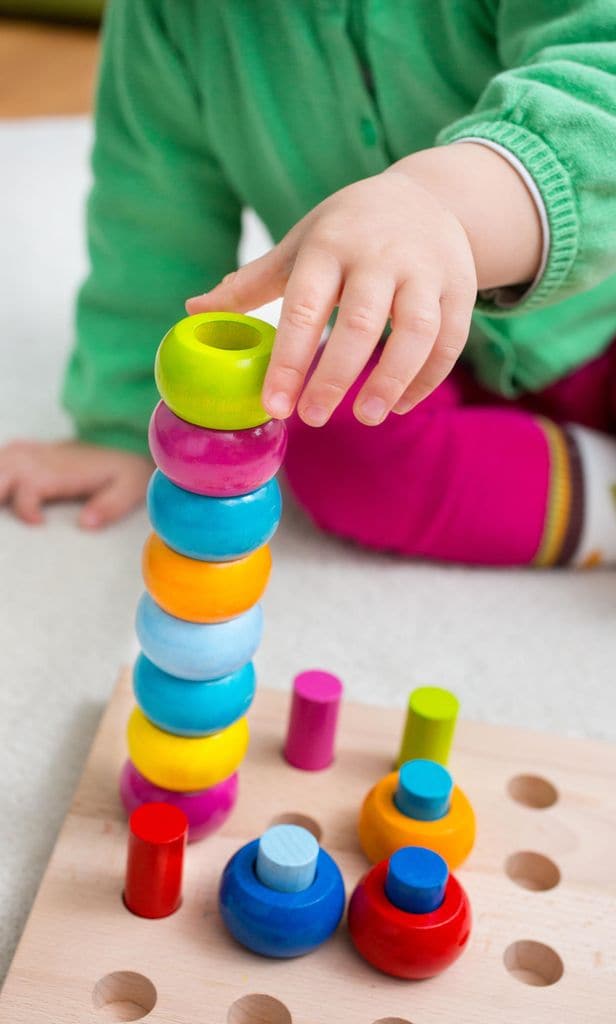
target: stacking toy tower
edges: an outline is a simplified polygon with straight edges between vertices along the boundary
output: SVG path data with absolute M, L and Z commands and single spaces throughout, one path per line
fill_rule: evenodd
M 120 778 L 121 797 L 129 814 L 144 803 L 165 802 L 182 810 L 189 820 L 188 840 L 199 839 L 220 826 L 232 809 L 237 793 L 237 770 L 247 750 L 248 728 L 245 716 L 253 699 L 256 683 L 252 659 L 262 636 L 262 612 L 259 602 L 267 584 L 272 562 L 268 542 L 278 526 L 281 512 L 280 490 L 274 477 L 281 464 L 286 446 L 285 423 L 271 420 L 261 404 L 261 391 L 276 332 L 269 324 L 251 317 L 228 313 L 208 313 L 184 318 L 164 338 L 156 356 L 155 377 L 162 400 L 153 413 L 149 433 L 150 449 L 157 468 L 149 485 L 147 505 L 153 531 L 144 546 L 143 571 L 146 590 L 138 606 L 136 626 L 141 652 L 134 667 L 133 684 L 137 705 L 128 722 L 129 759 Z

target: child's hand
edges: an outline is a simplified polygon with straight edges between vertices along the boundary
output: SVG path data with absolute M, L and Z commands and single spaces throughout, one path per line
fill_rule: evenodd
M 43 522 L 42 506 L 50 501 L 82 499 L 86 502 L 79 515 L 79 525 L 86 528 L 101 527 L 120 519 L 142 502 L 153 467 L 149 458 L 127 452 L 87 444 L 76 441 L 49 443 L 33 441 L 15 441 L 0 448 L 0 504 L 10 504 L 15 515 L 25 522 L 33 525 Z
M 263 392 L 264 405 L 275 418 L 288 417 L 299 397 L 323 331 L 336 304 L 340 308 L 331 336 L 299 403 L 299 414 L 308 425 L 323 426 L 370 358 L 391 315 L 392 330 L 379 361 L 358 394 L 354 406 L 355 415 L 365 424 L 379 424 L 391 410 L 403 414 L 417 404 L 447 376 L 466 342 L 477 287 L 474 260 L 467 234 L 457 217 L 425 187 L 395 168 L 342 189 L 311 211 L 270 252 L 228 276 L 210 292 L 187 302 L 189 313 L 222 309 L 245 312 L 284 293 L 284 301 L 274 351 Z

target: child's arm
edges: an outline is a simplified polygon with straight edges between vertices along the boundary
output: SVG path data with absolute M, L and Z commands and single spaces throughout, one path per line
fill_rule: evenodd
M 277 342 L 263 397 L 273 415 L 287 416 L 298 399 L 321 333 L 334 307 L 339 304 L 338 320 L 316 370 L 299 401 L 300 416 L 316 426 L 326 422 L 375 347 L 391 311 L 394 328 L 379 363 L 355 400 L 356 415 L 366 423 L 379 423 L 391 409 L 405 413 L 445 377 L 465 344 L 476 289 L 531 284 L 540 266 L 542 235 L 537 207 L 518 167 L 541 197 L 547 218 L 549 250 L 540 278 L 511 310 L 482 301 L 483 311 L 496 316 L 514 315 L 560 301 L 601 281 L 616 269 L 613 227 L 616 214 L 616 42 L 616 13 L 598 0 L 558 3 L 554 0 L 504 0 L 494 5 L 498 55 L 506 69 L 490 82 L 474 110 L 441 133 L 438 147 L 408 156 L 382 174 L 350 186 L 327 199 L 298 224 L 268 255 L 239 271 L 208 294 L 187 303 L 191 312 L 215 308 L 247 309 L 283 293 L 285 298 Z
M 171 4 L 158 0 L 117 0 L 108 7 L 97 101 L 96 138 L 93 155 L 94 184 L 88 204 L 88 237 L 91 271 L 78 297 L 76 343 L 65 380 L 63 400 L 74 420 L 78 441 L 67 444 L 24 443 L 0 449 L 0 502 L 10 502 L 17 514 L 28 522 L 39 522 L 43 502 L 59 498 L 87 498 L 79 520 L 83 526 L 98 526 L 119 518 L 142 499 L 151 465 L 147 457 L 147 422 L 157 399 L 153 376 L 153 357 L 163 333 L 182 313 L 185 296 L 201 285 L 204 277 L 212 284 L 236 265 L 242 204 L 228 184 L 208 134 L 208 106 L 197 90 L 183 54 L 195 48 L 183 45 L 191 29 L 192 5 Z

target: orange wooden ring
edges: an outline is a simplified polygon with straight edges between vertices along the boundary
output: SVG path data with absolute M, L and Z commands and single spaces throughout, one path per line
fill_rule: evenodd
M 217 623 L 233 618 L 246 611 L 259 601 L 267 585 L 271 568 L 271 554 L 268 544 L 259 547 L 244 558 L 225 562 L 208 562 L 192 559 L 178 553 L 169 547 L 155 534 L 151 534 L 145 545 L 143 555 L 143 577 L 147 590 L 158 605 L 176 618 L 199 623 Z
M 421 846 L 432 850 L 443 857 L 452 871 L 466 859 L 474 844 L 476 826 L 474 812 L 468 799 L 458 787 L 454 785 L 450 810 L 443 818 L 432 821 L 422 821 L 409 818 L 399 811 L 394 801 L 398 780 L 398 772 L 394 771 L 383 778 L 368 792 L 362 807 L 358 827 L 360 843 L 365 854 L 372 863 L 387 859 L 397 850 L 406 846 Z

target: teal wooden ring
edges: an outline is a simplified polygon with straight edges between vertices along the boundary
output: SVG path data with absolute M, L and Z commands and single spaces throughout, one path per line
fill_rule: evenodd
M 166 405 L 180 418 L 192 424 L 218 430 L 237 430 L 253 428 L 266 422 L 270 417 L 261 403 L 261 392 L 275 337 L 275 330 L 271 325 L 259 319 L 235 313 L 217 312 L 198 314 L 184 318 L 174 325 L 162 340 L 155 359 L 155 379 L 160 394 Z
M 136 660 L 133 671 L 133 690 L 137 703 L 147 718 L 162 730 L 177 735 L 190 737 L 205 736 L 221 731 L 246 714 L 253 701 L 256 685 L 256 677 L 253 663 L 249 662 L 233 673 L 219 679 L 196 681 L 178 678 L 163 671 L 141 653 Z
M 158 469 L 150 480 L 147 495 L 147 509 L 153 529 L 170 548 L 192 559 L 210 561 L 227 561 L 241 558 L 269 541 L 277 529 L 281 515 L 282 502 L 278 483 L 274 478 L 250 494 L 223 498 L 210 497 L 193 493 L 177 486 Z

